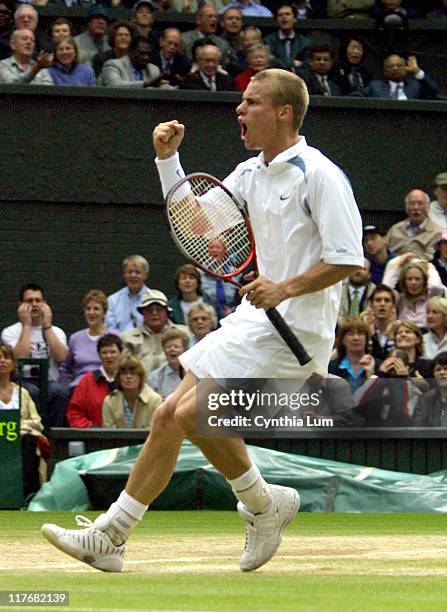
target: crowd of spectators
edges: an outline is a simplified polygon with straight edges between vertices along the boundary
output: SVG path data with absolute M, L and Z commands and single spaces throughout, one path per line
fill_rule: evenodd
M 79 33 L 77 24 L 66 17 L 57 17 L 45 28 L 39 28 L 39 14 L 34 6 L 47 5 L 46 0 L 14 5 L 10 0 L 0 0 L 0 83 L 30 83 L 44 85 L 63 85 L 227 91 L 244 91 L 252 75 L 268 67 L 277 67 L 296 72 L 305 80 L 311 95 L 386 98 L 398 100 L 439 98 L 439 87 L 411 50 L 406 34 L 409 21 L 414 18 L 447 20 L 447 0 L 428 2 L 397 0 L 301 0 L 279 2 L 244 0 L 198 2 L 194 0 L 137 0 L 133 4 L 124 0 L 109 0 L 99 3 L 79 0 L 79 4 L 87 9 L 86 27 Z M 372 50 L 366 41 L 354 34 L 328 43 L 319 42 L 315 30 L 308 36 L 296 28 L 297 22 L 312 18 L 370 18 L 381 32 L 387 33 L 380 53 L 373 53 L 383 66 L 380 74 L 372 70 L 367 58 Z M 182 32 L 176 26 L 174 12 L 172 23 L 162 31 L 157 30 L 156 15 L 167 11 L 195 14 L 195 28 Z M 242 23 L 249 17 L 273 18 L 277 28 L 274 32 Z M 129 9 L 129 20 L 112 20 L 110 6 Z M 78 0 L 58 0 L 47 4 L 77 6 Z

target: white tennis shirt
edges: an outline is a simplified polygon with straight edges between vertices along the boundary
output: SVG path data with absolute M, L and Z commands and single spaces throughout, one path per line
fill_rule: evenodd
M 266 166 L 263 154 L 243 162 L 224 180 L 224 184 L 242 201 L 246 203 L 254 232 L 259 272 L 274 283 L 298 276 L 320 261 L 330 264 L 363 266 L 362 223 L 349 181 L 342 171 L 318 150 L 307 145 L 305 138 L 301 136 L 297 144 L 284 151 Z M 299 367 L 295 359 L 276 332 L 262 309 L 257 309 L 244 299 L 234 313 L 222 320 L 222 327 L 206 337 L 181 357 L 182 364 L 199 376 L 208 374 L 214 377 L 290 377 L 299 375 Z M 325 372 L 330 358 L 341 295 L 341 282 L 326 289 L 283 301 L 277 308 L 314 358 L 305 369 L 306 375 L 315 370 Z M 165 193 L 183 173 L 177 156 L 157 163 Z

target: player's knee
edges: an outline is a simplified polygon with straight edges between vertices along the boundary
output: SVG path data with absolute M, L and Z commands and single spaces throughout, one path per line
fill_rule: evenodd
M 175 410 L 174 417 L 177 427 L 187 435 L 194 434 L 196 429 L 194 404 L 186 398 L 182 398 L 178 403 Z
M 172 399 L 169 396 L 155 411 L 152 423 L 151 430 L 164 430 L 169 429 L 176 426 L 174 416 L 176 406 Z

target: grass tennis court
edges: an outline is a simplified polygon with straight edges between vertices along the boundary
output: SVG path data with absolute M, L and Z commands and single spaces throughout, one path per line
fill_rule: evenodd
M 261 569 L 248 575 L 238 571 L 238 561 L 244 540 L 243 526 L 236 512 L 149 512 L 129 542 L 123 574 L 105 574 L 79 563 L 50 546 L 39 532 L 42 522 L 55 522 L 67 527 L 75 527 L 73 513 L 0 512 L 0 590 L 65 590 L 70 592 L 70 612 L 108 610 L 194 611 L 261 610 L 276 612 L 289 611 L 417 611 L 446 611 L 447 604 L 447 518 L 440 514 L 300 514 L 288 530 L 277 556 Z M 39 610 L 55 610 L 59 608 L 38 606 Z M 98 513 L 84 513 L 93 519 Z

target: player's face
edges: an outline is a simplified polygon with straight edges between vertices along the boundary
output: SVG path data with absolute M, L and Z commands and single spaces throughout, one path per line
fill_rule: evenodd
M 270 161 L 283 149 L 278 149 L 280 144 L 278 140 L 278 133 L 279 109 L 273 105 L 272 97 L 270 93 L 270 87 L 264 82 L 250 82 L 243 95 L 242 103 L 237 107 L 238 121 L 241 128 L 241 136 L 247 150 L 263 150 L 266 162 Z
M 126 266 L 123 274 L 125 282 L 129 289 L 132 293 L 136 293 L 140 291 L 144 284 L 147 279 L 147 274 L 143 267 L 139 265 L 134 262 L 129 262 Z

